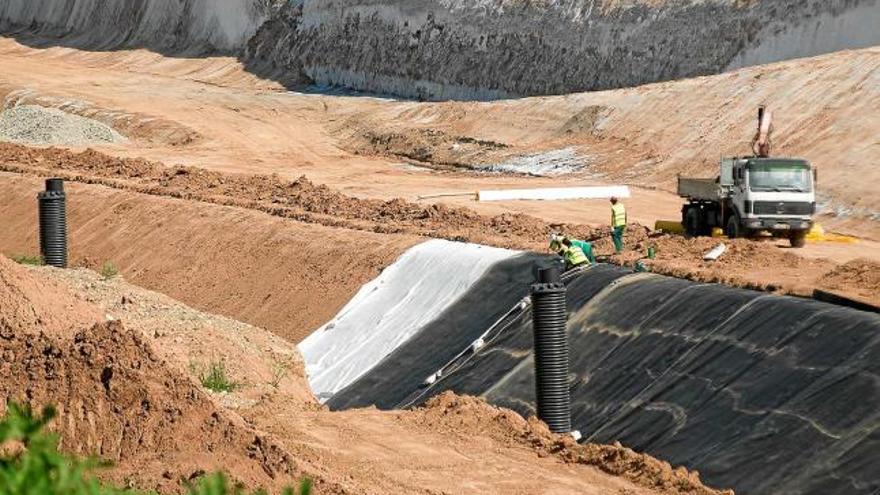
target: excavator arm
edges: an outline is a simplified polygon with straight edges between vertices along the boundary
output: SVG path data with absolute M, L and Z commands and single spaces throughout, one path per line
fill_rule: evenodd
M 766 109 L 764 105 L 758 107 L 758 128 L 752 143 L 752 150 L 756 157 L 769 157 L 771 149 L 771 142 L 770 138 L 772 131 L 772 113 Z

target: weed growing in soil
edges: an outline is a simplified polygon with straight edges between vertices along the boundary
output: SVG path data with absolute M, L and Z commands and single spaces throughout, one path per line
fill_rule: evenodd
M 155 495 L 154 493 L 118 488 L 103 484 L 92 475 L 90 471 L 102 465 L 94 459 L 82 460 L 59 453 L 57 448 L 58 440 L 56 435 L 44 432 L 44 427 L 55 415 L 55 410 L 51 407 L 44 409 L 41 415 L 35 416 L 29 408 L 9 402 L 7 414 L 0 423 L 0 492 L 4 495 Z M 245 490 L 238 486 L 230 486 L 225 475 L 220 472 L 202 478 L 187 490 L 188 495 L 245 495 Z M 282 491 L 282 495 L 311 495 L 312 481 L 304 478 L 297 489 L 287 488 Z M 250 495 L 266 495 L 265 490 L 256 490 Z
M 11 256 L 11 259 L 18 264 L 40 266 L 44 264 L 44 262 L 41 256 L 35 256 L 20 254 Z
M 115 264 L 111 261 L 106 261 L 102 266 L 100 274 L 104 280 L 108 280 L 117 276 L 119 272 Z
M 203 387 L 214 392 L 231 392 L 239 388 L 239 384 L 231 380 L 228 376 L 224 360 L 214 360 L 209 363 L 207 367 L 199 370 L 197 365 L 191 365 L 191 369 L 196 372 Z
M 269 382 L 272 387 L 277 389 L 280 385 L 280 382 L 287 376 L 288 372 L 288 364 L 285 362 L 277 361 L 273 363 L 272 374 L 272 378 L 270 382 Z

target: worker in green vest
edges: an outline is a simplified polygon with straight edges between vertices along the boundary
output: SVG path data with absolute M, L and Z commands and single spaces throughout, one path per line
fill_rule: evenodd
M 567 270 L 590 263 L 589 259 L 580 248 L 576 246 L 568 239 L 563 236 L 554 234 L 551 238 L 550 249 L 562 257 L 565 262 L 565 269 Z
M 624 250 L 623 238 L 625 227 L 627 223 L 627 217 L 626 210 L 623 204 L 619 202 L 617 197 L 611 197 L 610 200 L 611 204 L 612 218 L 611 224 L 612 228 L 612 239 L 614 244 L 615 252 L 619 254 Z

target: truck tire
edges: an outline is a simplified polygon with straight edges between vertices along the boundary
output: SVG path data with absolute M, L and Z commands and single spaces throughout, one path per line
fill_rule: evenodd
M 729 218 L 725 230 L 725 234 L 729 239 L 733 239 L 737 238 L 742 237 L 743 232 L 741 227 L 739 217 L 735 214 Z
M 702 222 L 699 208 L 692 207 L 687 210 L 684 220 L 685 236 L 687 238 L 691 238 L 699 236 L 702 230 Z
M 802 230 L 800 231 L 794 231 L 790 234 L 789 239 L 792 248 L 803 248 L 806 243 L 806 237 L 807 231 Z

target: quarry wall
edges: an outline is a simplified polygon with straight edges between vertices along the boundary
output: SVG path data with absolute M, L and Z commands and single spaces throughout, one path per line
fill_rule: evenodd
M 192 54 L 214 52 L 238 52 L 270 13 L 271 0 L 149 0 L 127 1 L 79 0 L 4 0 L 0 5 L 0 28 L 4 34 L 24 34 L 58 41 L 64 45 L 89 49 L 108 50 L 122 48 L 148 48 L 156 51 L 180 54 Z
M 246 53 L 253 64 L 266 64 L 287 75 L 321 85 L 342 85 L 360 90 L 427 99 L 485 99 L 606 89 L 721 72 L 726 69 L 879 44 L 880 30 L 876 29 L 880 6 L 876 0 L 812 0 L 615 2 L 587 0 L 552 0 L 541 2 L 474 0 L 409 0 L 402 2 L 367 0 L 290 1 L 251 39 Z
M 290 0 L 144 0 L 136 2 L 105 2 L 97 0 L 8 0 L 0 4 L 0 30 L 30 42 L 38 39 L 88 49 L 142 47 L 173 54 L 220 52 L 239 54 L 248 69 L 292 87 L 312 84 L 426 99 L 488 99 L 606 89 L 715 73 L 739 67 L 880 44 L 880 0 L 549 0 L 529 2 L 517 0 Z

